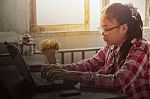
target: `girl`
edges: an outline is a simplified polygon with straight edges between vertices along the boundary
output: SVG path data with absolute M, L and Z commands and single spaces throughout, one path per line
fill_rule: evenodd
M 105 8 L 103 10 L 101 14 L 101 26 L 100 31 L 102 35 L 104 40 L 107 44 L 103 49 L 98 51 L 98 53 L 91 58 L 90 59 L 82 60 L 81 62 L 60 66 L 53 65 L 45 67 L 43 67 L 41 71 L 43 76 L 47 78 L 48 79 L 54 77 L 64 77 L 64 78 L 78 81 L 89 86 L 90 85 L 94 87 L 102 88 L 109 88 L 119 90 L 126 94 L 129 98 L 134 99 L 150 99 L 150 46 L 142 36 L 143 25 L 140 14 L 138 13 L 137 9 L 133 7 L 134 6 L 130 4 L 126 5 L 119 3 L 114 3 L 110 5 L 109 5 Z

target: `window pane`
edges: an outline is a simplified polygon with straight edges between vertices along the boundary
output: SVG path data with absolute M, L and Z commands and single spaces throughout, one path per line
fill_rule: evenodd
M 65 24 L 84 24 L 84 0 L 36 0 L 36 3 L 37 7 L 36 5 L 37 9 L 36 7 L 37 15 L 37 24 L 42 25 L 48 25 Z
M 90 0 L 90 30 L 92 31 L 96 31 L 97 29 L 98 26 L 99 28 L 100 20 L 100 12 L 102 8 L 101 4 L 102 5 L 101 1 L 102 3 L 102 0 Z
M 136 7 L 137 7 L 140 14 L 141 14 L 142 20 L 146 19 L 145 18 L 145 0 L 110 0 L 110 3 L 120 2 L 121 3 L 131 3 Z

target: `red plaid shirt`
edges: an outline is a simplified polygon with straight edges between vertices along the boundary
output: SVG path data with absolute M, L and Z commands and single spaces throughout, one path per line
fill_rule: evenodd
M 117 56 L 118 51 L 113 49 L 114 46 L 105 46 L 104 49 L 98 51 L 98 52 L 96 55 L 89 59 L 82 60 L 81 62 L 65 65 L 64 64 L 64 68 L 71 71 L 76 71 L 73 73 L 77 76 L 81 77 L 82 80 L 81 83 L 86 83 L 86 84 L 95 86 L 99 88 L 103 87 L 108 88 L 113 88 L 121 91 L 132 99 L 150 99 L 150 45 L 143 39 L 133 39 L 131 42 L 133 45 L 130 49 L 125 61 L 122 66 L 117 66 L 119 65 L 115 64 L 115 67 L 117 71 L 113 74 L 110 74 L 111 67 L 112 67 L 114 63 L 115 62 L 113 61 L 118 59 L 118 54 Z

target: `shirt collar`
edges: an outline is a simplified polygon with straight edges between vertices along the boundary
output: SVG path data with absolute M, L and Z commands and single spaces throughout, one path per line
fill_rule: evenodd
M 111 51 L 119 52 L 120 47 L 118 47 L 114 45 L 112 45 L 110 49 L 111 49 Z
M 130 42 L 133 44 L 135 44 L 137 41 L 142 40 L 147 41 L 143 38 L 139 38 L 141 39 L 135 38 Z

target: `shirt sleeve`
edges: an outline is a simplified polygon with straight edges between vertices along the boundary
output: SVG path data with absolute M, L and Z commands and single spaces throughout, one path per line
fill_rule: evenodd
M 81 77 L 81 81 L 80 82 L 85 84 L 94 86 L 98 88 L 106 88 L 113 89 L 122 90 L 126 88 L 132 83 L 136 80 L 142 71 L 143 70 L 143 66 L 144 66 L 147 60 L 147 54 L 140 50 L 136 50 L 136 51 L 128 55 L 126 59 L 124 64 L 122 66 L 120 70 L 119 70 L 114 74 L 107 74 L 109 75 L 102 74 L 98 74 L 95 72 L 80 72 L 80 73 L 78 72 L 76 76 Z
M 98 53 L 91 58 L 82 60 L 82 61 L 76 63 L 68 64 L 63 65 L 63 68 L 71 71 L 77 71 L 88 72 L 86 71 L 97 72 L 95 71 L 99 70 L 99 68 L 103 67 L 105 63 L 105 53 L 107 52 L 108 48 L 108 46 L 105 46 L 104 48 L 98 51 Z

